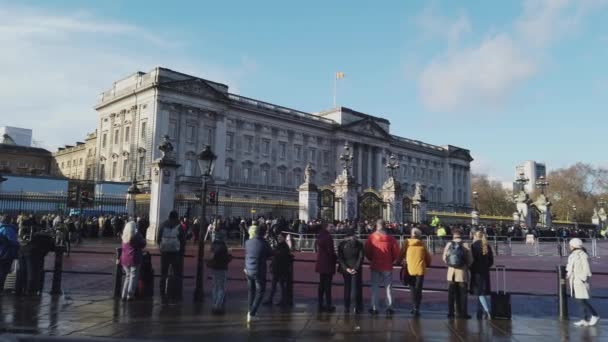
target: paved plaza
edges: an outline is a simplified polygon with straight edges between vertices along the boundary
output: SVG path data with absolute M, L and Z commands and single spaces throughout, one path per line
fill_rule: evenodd
M 227 314 L 223 316 L 211 316 L 209 303 L 192 304 L 195 258 L 185 258 L 184 302 L 177 304 L 161 304 L 158 299 L 125 303 L 111 299 L 112 278 L 108 275 L 113 267 L 113 243 L 97 243 L 79 247 L 64 263 L 63 287 L 64 295 L 55 297 L 46 294 L 41 298 L 17 298 L 9 294 L 1 298 L 1 332 L 30 338 L 50 335 L 74 338 L 91 338 L 171 340 L 187 341 L 192 340 L 238 341 L 251 340 L 276 341 L 349 341 L 370 340 L 465 341 L 535 341 L 555 339 L 566 341 L 595 341 L 608 340 L 608 320 L 602 320 L 598 326 L 591 328 L 577 328 L 572 326 L 572 321 L 557 320 L 556 287 L 555 273 L 511 272 L 508 277 L 510 290 L 540 294 L 545 296 L 514 295 L 512 301 L 514 317 L 512 321 L 450 321 L 446 319 L 446 301 L 444 269 L 430 269 L 425 287 L 433 290 L 425 291 L 421 319 L 413 319 L 409 313 L 409 294 L 407 289 L 398 288 L 394 291 L 397 313 L 391 318 L 381 315 L 373 317 L 366 313 L 359 316 L 343 314 L 341 308 L 342 298 L 341 276 L 334 277 L 334 300 L 339 310 L 333 314 L 316 314 L 316 276 L 313 272 L 314 253 L 298 253 L 295 269 L 295 306 L 290 310 L 264 307 L 260 311 L 260 321 L 249 325 L 245 323 L 246 306 L 246 287 L 242 273 L 242 251 L 233 249 L 235 260 L 230 264 L 227 303 Z M 552 270 L 561 258 L 537 257 L 498 257 L 497 262 L 508 264 L 513 268 Z M 598 276 L 594 278 L 595 291 L 604 294 L 608 285 L 608 276 Z M 608 317 L 608 300 L 594 300 L 601 316 Z M 600 260 L 595 258 L 593 268 L 598 272 L 607 270 Z M 578 320 L 578 309 L 571 300 L 569 313 Z M 47 270 L 52 268 L 53 254 L 47 258 Z M 364 290 L 365 303 L 369 303 L 369 287 Z M 475 311 L 475 303 L 470 298 L 470 311 Z M 46 285 L 49 290 L 51 274 L 47 274 Z M 187 253 L 193 256 L 195 249 L 191 245 Z M 154 268 L 158 270 L 158 257 L 154 257 Z M 211 282 L 207 277 L 205 287 L 210 290 Z M 363 278 L 369 283 L 367 271 Z M 434 264 L 441 266 L 437 257 Z M 92 274 L 75 274 L 84 271 Z M 105 254 L 82 253 L 86 251 Z

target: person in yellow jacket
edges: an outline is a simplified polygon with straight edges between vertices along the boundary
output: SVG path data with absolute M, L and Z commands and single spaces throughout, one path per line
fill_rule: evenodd
M 424 282 L 424 277 L 427 267 L 431 265 L 432 257 L 428 251 L 425 244 L 421 239 L 422 235 L 422 231 L 417 228 L 413 228 L 411 232 L 411 238 L 406 240 L 403 245 L 402 252 L 402 257 L 410 276 L 410 292 L 413 306 L 411 313 L 416 317 L 420 317 L 420 306 L 422 298 L 422 290 Z

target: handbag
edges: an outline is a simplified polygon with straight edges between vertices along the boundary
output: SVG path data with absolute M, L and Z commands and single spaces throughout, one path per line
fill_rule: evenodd
M 407 264 L 404 264 L 401 269 L 400 273 L 400 277 L 401 281 L 404 286 L 408 287 L 412 285 L 413 278 L 409 273 L 407 266 Z

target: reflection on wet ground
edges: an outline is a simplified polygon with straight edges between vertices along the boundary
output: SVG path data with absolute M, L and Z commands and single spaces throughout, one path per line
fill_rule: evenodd
M 243 341 L 247 340 L 272 341 L 370 341 L 374 340 L 463 341 L 544 341 L 548 340 L 577 341 L 595 341 L 608 340 L 606 333 L 602 336 L 601 331 L 608 329 L 608 322 L 602 320 L 597 327 L 585 328 L 572 327 L 572 322 L 563 322 L 550 318 L 537 318 L 516 316 L 512 321 L 447 320 L 441 311 L 423 312 L 423 318 L 415 319 L 404 310 L 400 310 L 391 318 L 383 316 L 372 317 L 366 314 L 359 316 L 340 313 L 330 314 L 317 314 L 313 304 L 299 304 L 288 310 L 276 308 L 264 309 L 260 314 L 260 320 L 248 326 L 245 322 L 246 303 L 244 298 L 231 300 L 227 308 L 228 313 L 223 316 L 210 316 L 208 304 L 196 305 L 186 302 L 176 305 L 164 305 L 156 301 L 139 301 L 128 303 L 108 299 L 107 295 L 95 295 L 75 294 L 71 296 L 52 297 L 46 294 L 40 298 L 19 298 L 8 295 L 0 298 L 0 306 L 2 310 L 0 325 L 3 333 L 13 334 L 82 337 L 109 337 L 122 340 L 131 339 L 195 341 Z

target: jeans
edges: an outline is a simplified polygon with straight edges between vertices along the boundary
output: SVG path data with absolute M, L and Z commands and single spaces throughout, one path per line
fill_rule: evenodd
M 255 316 L 260 305 L 265 292 L 266 286 L 266 280 L 265 276 L 251 275 L 247 274 L 248 288 L 248 296 L 249 310 L 250 316 Z
M 378 297 L 379 287 L 382 286 L 386 289 L 386 301 L 387 309 L 392 307 L 392 271 L 371 271 L 372 291 L 372 309 L 378 309 Z
M 412 304 L 415 311 L 419 311 L 422 298 L 422 293 L 424 281 L 424 275 L 419 275 L 421 276 L 412 276 L 412 284 L 410 288 L 410 292 Z
M 183 259 L 182 255 L 178 252 L 166 252 L 161 254 L 161 269 L 160 292 L 161 296 L 165 297 L 168 295 L 174 295 L 176 299 L 181 299 L 182 279 L 182 263 Z M 168 271 L 170 266 L 171 266 L 176 283 L 177 291 L 179 293 L 173 294 L 167 294 L 167 288 L 166 280 L 167 282 Z
M 333 274 L 326 274 L 320 273 L 320 280 L 318 288 L 318 307 L 320 308 L 324 307 L 323 303 L 325 302 L 325 307 L 332 307 L 332 291 L 331 287 L 332 287 Z
M 583 319 L 587 321 L 592 317 L 590 316 L 598 316 L 597 312 L 594 309 L 589 302 L 588 299 L 578 299 L 579 304 L 581 308 L 581 311 L 583 315 Z
M 467 290 L 467 283 L 461 282 L 451 282 L 450 280 L 448 287 L 448 316 L 455 316 L 461 318 L 468 315 Z
M 123 285 L 122 294 L 122 299 L 130 298 L 134 298 L 135 293 L 138 283 L 139 270 L 140 266 L 122 266 L 125 273 L 125 277 Z
M 363 309 L 362 290 L 362 269 L 359 269 L 355 275 L 350 274 L 345 272 L 343 273 L 344 283 L 344 305 L 345 309 L 350 310 L 351 304 L 351 299 L 354 298 L 355 304 L 355 309 L 360 311 Z
M 223 309 L 224 305 L 225 295 L 225 288 L 227 277 L 227 270 L 212 270 L 213 277 L 213 281 L 212 298 L 213 308 L 218 309 Z
M 13 263 L 13 259 L 9 259 L 5 260 L 0 260 L 0 292 L 4 291 L 5 281 L 7 277 L 11 270 L 11 267 Z

